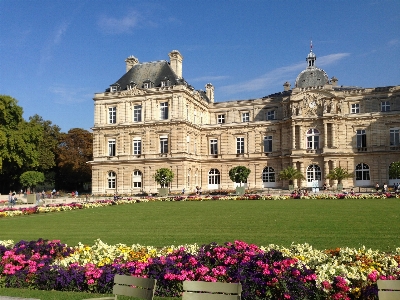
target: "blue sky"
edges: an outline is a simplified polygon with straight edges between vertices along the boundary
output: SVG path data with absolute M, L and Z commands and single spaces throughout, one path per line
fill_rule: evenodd
M 211 82 L 215 88 L 215 101 L 221 101 L 257 98 L 282 91 L 284 82 L 289 81 L 293 86 L 297 76 L 306 66 L 305 59 L 310 49 L 310 39 L 317 57 L 316 66 L 325 70 L 330 78 L 334 76 L 339 79 L 338 85 L 368 87 L 400 85 L 400 0 L 326 1 L 276 1 L 236 0 L 168 1 L 100 0 L 96 1 L 54 0 L 0 0 L 0 93 L 15 97 L 24 110 L 24 118 L 37 114 L 61 127 L 63 132 L 76 127 L 89 130 L 93 125 L 93 93 L 102 92 L 125 73 L 125 59 L 132 54 L 141 62 L 169 60 L 168 53 L 176 48 L 183 56 L 183 77 L 197 89 L 203 89 L 206 83 Z

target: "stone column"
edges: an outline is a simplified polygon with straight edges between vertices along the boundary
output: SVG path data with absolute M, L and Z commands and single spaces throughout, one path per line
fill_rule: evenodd
M 325 149 L 327 146 L 328 135 L 328 131 L 327 129 L 328 125 L 325 121 L 324 124 L 324 141 L 323 145 Z
M 304 176 L 304 164 L 305 163 L 301 162 L 299 164 L 299 170 Z M 299 187 L 303 187 L 304 185 L 304 181 L 302 180 L 300 180 L 300 183 Z
M 292 149 L 295 150 L 296 148 L 296 134 L 295 125 L 292 125 Z
M 332 137 L 332 147 L 335 148 L 336 146 L 336 128 L 335 123 L 332 123 L 332 127 L 331 125 L 332 131 L 331 135 Z

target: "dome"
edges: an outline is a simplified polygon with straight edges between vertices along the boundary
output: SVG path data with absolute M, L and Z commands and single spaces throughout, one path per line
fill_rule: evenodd
M 307 63 L 307 68 L 300 73 L 296 79 L 295 86 L 299 88 L 304 88 L 322 86 L 329 83 L 328 76 L 324 70 L 320 69 L 315 66 L 316 56 L 311 49 L 310 53 L 308 54 L 306 59 Z

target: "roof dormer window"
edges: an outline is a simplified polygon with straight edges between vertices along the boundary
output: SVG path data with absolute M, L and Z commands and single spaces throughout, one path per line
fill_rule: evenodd
M 170 82 L 168 78 L 166 76 L 165 78 L 161 80 L 161 87 L 165 87 L 170 86 Z
M 151 79 L 147 79 L 147 80 L 143 82 L 143 88 L 148 89 L 153 87 L 154 85 L 154 83 L 149 80 Z
M 130 90 L 134 89 L 137 85 L 135 82 L 132 81 L 128 84 L 127 89 Z
M 113 92 L 117 92 L 119 89 L 119 85 L 117 84 L 112 85 L 110 87 L 110 91 Z

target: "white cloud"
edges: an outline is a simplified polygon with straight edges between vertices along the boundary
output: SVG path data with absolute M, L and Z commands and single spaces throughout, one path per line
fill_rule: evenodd
M 257 78 L 240 83 L 238 83 L 231 85 L 223 86 L 218 89 L 224 93 L 229 94 L 233 94 L 241 92 L 258 91 L 267 89 L 270 85 L 282 84 L 286 81 L 292 80 L 298 75 L 300 71 L 304 70 L 306 66 L 306 62 L 300 62 L 294 64 L 276 69 L 266 73 Z M 317 67 L 320 66 L 320 67 L 329 65 L 334 63 L 350 55 L 349 53 L 339 53 L 318 57 L 317 58 Z
M 134 11 L 130 11 L 127 15 L 123 16 L 120 18 L 109 17 L 105 16 L 100 17 L 99 22 L 98 20 L 98 25 L 104 32 L 116 34 L 129 32 L 133 29 L 137 27 L 140 19 L 140 17 L 138 13 Z
M 82 88 L 71 87 L 61 86 L 54 86 L 49 88 L 50 93 L 54 94 L 55 98 L 54 102 L 58 104 L 70 104 L 81 103 L 87 101 L 87 100 L 92 98 L 92 94 L 87 92 L 86 89 Z
M 212 83 L 214 81 L 224 80 L 229 78 L 229 76 L 201 76 L 203 77 L 191 78 L 193 79 L 188 79 L 188 82 L 210 82 Z
M 393 39 L 389 41 L 388 44 L 390 46 L 395 46 L 400 44 L 400 40 L 398 39 Z

